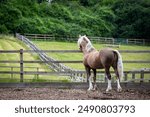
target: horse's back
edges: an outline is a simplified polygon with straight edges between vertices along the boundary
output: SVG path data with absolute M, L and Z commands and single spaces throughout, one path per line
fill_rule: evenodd
M 108 48 L 104 48 L 104 49 L 99 50 L 101 51 L 96 51 L 90 52 L 90 53 L 85 55 L 84 58 L 84 62 L 83 60 L 84 65 L 89 67 L 93 69 L 102 69 L 106 67 L 110 67 L 113 63 L 114 59 L 114 54 L 112 49 Z
M 99 51 L 101 57 L 109 57 L 113 56 L 113 50 L 110 48 L 104 48 Z

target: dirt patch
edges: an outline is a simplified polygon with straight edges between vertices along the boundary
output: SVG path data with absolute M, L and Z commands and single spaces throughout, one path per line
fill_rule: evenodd
M 95 91 L 91 91 L 76 89 L 62 89 L 44 88 L 0 88 L 0 99 L 3 100 L 123 100 L 121 99 L 126 100 L 126 99 L 133 100 L 137 100 L 137 99 L 141 100 L 146 99 L 150 99 L 150 90 L 140 90 L 142 91 L 130 89 L 126 90 L 123 90 L 123 91 L 119 93 L 115 90 L 113 90 L 110 92 L 106 92 L 105 89 L 103 89 Z

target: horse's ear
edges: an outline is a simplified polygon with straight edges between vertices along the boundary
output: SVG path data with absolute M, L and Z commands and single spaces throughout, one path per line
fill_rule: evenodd
M 85 37 L 87 36 L 85 35 L 84 35 Z
M 81 36 L 82 35 L 79 35 L 79 39 Z

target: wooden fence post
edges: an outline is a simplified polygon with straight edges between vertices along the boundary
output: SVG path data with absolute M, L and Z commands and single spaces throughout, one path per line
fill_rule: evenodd
M 145 39 L 143 39 L 143 45 L 145 45 Z
M 144 70 L 141 70 L 141 76 L 140 77 L 141 81 L 139 82 L 143 82 L 144 78 Z
M 126 43 L 128 46 L 128 39 L 126 39 Z
M 39 68 L 37 66 L 37 79 L 39 79 L 39 74 L 38 71 L 39 73 Z
M 23 49 L 20 49 L 20 82 L 23 82 Z
M 125 81 L 127 81 L 128 73 L 125 73 L 124 80 Z
M 11 67 L 11 80 L 13 77 L 13 67 Z
M 22 40 L 20 41 L 23 41 L 23 37 L 22 34 L 20 39 Z
M 133 81 L 131 82 L 134 82 L 135 78 L 135 73 L 133 71 L 132 75 L 132 79 Z

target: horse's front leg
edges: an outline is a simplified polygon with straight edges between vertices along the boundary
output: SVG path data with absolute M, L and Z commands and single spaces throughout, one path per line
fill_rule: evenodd
M 97 88 L 96 81 L 96 69 L 93 69 L 94 75 L 93 79 L 94 83 L 93 91 L 94 90 L 98 89 Z
M 88 67 L 84 67 L 86 68 L 87 77 L 87 81 L 89 84 L 88 92 L 89 91 L 93 89 L 92 80 L 91 71 L 89 70 L 92 70 Z

